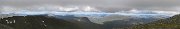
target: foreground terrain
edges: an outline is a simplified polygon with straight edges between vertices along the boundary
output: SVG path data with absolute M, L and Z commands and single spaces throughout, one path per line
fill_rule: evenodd
M 107 22 L 104 24 L 99 24 L 93 23 L 86 17 L 81 17 L 65 16 L 60 16 L 56 17 L 43 15 L 35 15 L 31 16 L 32 15 L 28 16 L 16 16 L 5 18 L 1 18 L 0 21 L 0 29 L 180 29 L 180 15 L 176 15 L 172 17 L 166 19 L 162 19 L 157 21 L 149 22 L 151 23 L 141 24 L 133 25 L 125 23 L 124 22 L 128 22 L 126 21 L 117 21 L 119 20 L 112 22 Z M 116 23 L 119 22 L 118 24 Z M 122 24 L 123 22 L 124 24 Z M 114 23 L 116 24 L 113 24 Z

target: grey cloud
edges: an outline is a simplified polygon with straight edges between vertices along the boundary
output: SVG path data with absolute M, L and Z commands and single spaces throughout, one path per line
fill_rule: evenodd
M 172 9 L 169 7 L 179 6 L 180 2 L 179 4 L 180 0 L 0 0 L 0 6 L 2 6 L 7 5 L 20 7 L 20 6 L 24 7 L 24 6 L 39 5 L 49 4 L 52 5 L 57 5 L 70 6 L 68 5 L 72 6 L 76 6 L 87 5 L 97 7 L 99 9 L 111 9 L 109 10 L 102 10 L 105 11 L 109 11 L 124 10 L 129 10 L 133 8 L 136 8 L 140 10 L 155 10 L 153 9 L 158 10 L 166 10 L 166 8 L 169 8 L 167 10 Z M 154 8 L 155 7 L 157 8 Z

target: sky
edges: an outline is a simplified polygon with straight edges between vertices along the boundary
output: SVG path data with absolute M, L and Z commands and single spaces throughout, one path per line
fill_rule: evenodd
M 95 7 L 95 8 L 100 10 L 103 11 L 107 11 L 111 12 L 119 10 L 130 10 L 135 8 L 139 10 L 155 10 L 170 11 L 177 11 L 178 10 L 179 12 L 178 7 L 179 9 L 180 0 L 0 0 L 0 5 L 1 7 L 6 6 L 18 7 L 22 8 L 26 7 L 35 6 L 50 5 L 51 7 L 51 5 L 56 6 L 54 5 L 59 6 L 88 6 Z

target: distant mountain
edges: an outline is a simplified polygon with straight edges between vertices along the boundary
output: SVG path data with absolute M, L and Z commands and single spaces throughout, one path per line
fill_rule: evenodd
M 101 26 L 101 25 L 90 22 L 89 23 L 89 19 L 85 17 L 75 17 L 71 16 L 69 19 L 67 16 L 59 16 L 59 18 L 51 16 L 39 15 L 31 15 L 27 16 L 16 16 L 5 18 L 0 19 L 0 29 L 102 29 Z
M 106 29 L 113 29 L 113 28 L 125 28 L 125 27 L 130 27 L 135 25 L 139 25 L 139 24 L 147 24 L 147 23 L 150 23 L 154 21 L 157 21 L 161 19 L 165 19 L 166 18 L 166 16 L 159 16 L 159 15 L 156 15 L 156 16 L 151 16 L 151 15 L 140 15 L 139 17 L 137 14 L 136 16 L 113 16 L 113 17 L 106 17 L 108 19 L 113 21 L 106 21 L 106 22 L 103 22 L 103 25 Z M 121 20 L 122 18 L 123 20 Z M 116 18 L 116 17 L 118 17 Z M 123 18 L 124 18 L 124 19 Z M 113 20 L 114 19 L 114 20 Z M 115 19 L 116 19 L 116 20 Z M 119 19 L 119 20 L 118 20 Z
M 146 24 L 142 24 L 138 25 L 132 27 L 132 29 L 180 29 L 180 15 L 175 15 L 175 16 L 165 19 L 163 19 L 156 21 Z

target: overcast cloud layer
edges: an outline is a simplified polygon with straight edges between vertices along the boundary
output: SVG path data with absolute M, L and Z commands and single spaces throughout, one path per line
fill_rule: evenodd
M 65 6 L 89 6 L 96 7 L 96 8 L 101 10 L 104 11 L 109 11 L 112 12 L 110 11 L 125 10 L 130 10 L 134 8 L 138 9 L 139 10 L 161 10 L 166 11 L 164 10 L 168 11 L 166 10 L 171 11 L 177 11 L 178 10 L 179 12 L 178 7 L 179 9 L 180 0 L 0 0 L 0 6 L 2 7 L 3 6 L 7 6 L 20 7 L 24 7 L 35 6 L 50 5 Z

